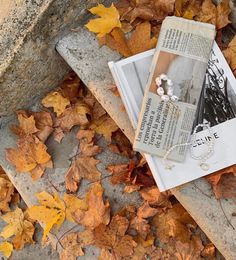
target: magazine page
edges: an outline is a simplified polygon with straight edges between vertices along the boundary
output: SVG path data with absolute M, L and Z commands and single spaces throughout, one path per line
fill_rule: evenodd
M 236 163 L 236 144 L 233 137 L 236 130 L 236 80 L 216 43 L 214 43 L 211 53 L 204 82 L 201 93 L 194 124 L 201 122 L 209 122 L 213 130 L 215 141 L 215 151 L 211 158 L 209 158 L 208 163 L 210 167 L 207 171 L 203 171 L 196 162 L 187 154 L 185 163 L 180 163 L 174 162 L 174 167 L 171 172 L 165 168 L 160 158 L 149 154 L 144 154 L 149 165 L 160 191 L 164 191 L 222 169 Z M 134 129 L 136 129 L 145 88 L 148 78 L 149 70 L 155 50 L 151 50 L 114 63 L 110 61 L 109 65 L 110 69 L 120 92 L 121 96 Z M 204 148 L 204 143 L 209 137 L 208 132 L 205 130 L 197 133 L 195 149 Z M 216 100 L 212 103 L 208 100 Z
M 175 17 L 167 17 L 163 22 L 155 54 L 151 65 L 150 74 L 146 87 L 144 99 L 136 132 L 134 144 L 134 149 L 139 151 L 148 153 L 162 157 L 165 155 L 169 148 L 176 144 L 188 142 L 190 136 L 200 94 L 213 41 L 215 34 L 214 26 L 206 24 Z M 181 162 L 185 160 L 186 146 L 181 146 L 174 150 L 170 155 L 170 159 Z

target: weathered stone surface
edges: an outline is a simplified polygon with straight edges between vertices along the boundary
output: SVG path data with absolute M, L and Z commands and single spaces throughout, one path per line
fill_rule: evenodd
M 134 131 L 130 123 L 127 115 L 121 108 L 122 104 L 121 99 L 113 94 L 110 90 L 113 80 L 108 67 L 107 62 L 113 60 L 117 60 L 121 57 L 106 47 L 99 48 L 99 47 L 94 35 L 82 28 L 78 28 L 78 32 L 71 33 L 58 43 L 57 49 L 62 56 L 85 83 L 106 110 L 128 137 L 132 141 L 134 137 Z M 236 259 L 236 232 L 228 223 L 225 217 L 219 202 L 214 197 L 209 186 L 204 179 L 201 179 L 172 190 L 173 193 L 181 203 L 189 212 L 209 238 L 226 258 L 231 260 Z M 225 212 L 233 225 L 236 227 L 236 218 L 231 215 L 235 210 L 235 202 L 232 200 L 222 200 L 221 202 Z
M 87 1 L 73 0 L 64 1 L 62 0 L 38 0 L 34 1 L 18 1 L 19 3 L 16 7 L 12 9 L 9 15 L 0 26 L 0 116 L 5 116 L 11 114 L 17 109 L 33 104 L 37 98 L 54 88 L 68 70 L 68 67 L 57 54 L 55 48 L 55 44 L 62 36 L 64 31 L 84 23 L 88 18 L 88 13 L 87 8 L 99 2 L 111 2 L 106 0 L 105 1 L 91 0 Z

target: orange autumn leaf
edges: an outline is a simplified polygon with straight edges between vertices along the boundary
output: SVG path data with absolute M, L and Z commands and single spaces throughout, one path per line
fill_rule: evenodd
M 234 36 L 234 37 L 231 41 L 228 46 L 223 52 L 224 55 L 226 59 L 234 74 L 235 76 L 236 74 L 236 36 Z
M 20 111 L 17 111 L 18 120 L 19 122 L 19 126 L 20 130 L 22 130 L 24 134 L 32 134 L 37 132 L 38 130 L 36 126 L 36 124 L 35 119 L 33 115 L 28 115 L 26 111 L 22 110 L 18 110 Z
M 101 17 L 89 21 L 85 26 L 92 32 L 97 33 L 99 37 L 103 36 L 108 33 L 114 28 L 117 27 L 121 27 L 121 24 L 119 18 L 120 18 L 119 13 L 115 6 L 112 3 L 111 6 L 107 8 L 102 4 L 97 4 L 99 5 L 88 10 L 93 14 Z
M 13 164 L 16 168 L 17 173 L 18 172 L 30 172 L 36 168 L 38 166 L 49 163 L 51 159 L 51 157 L 47 152 L 47 148 L 45 144 L 44 144 L 35 137 L 31 136 L 27 136 L 26 138 L 23 138 L 19 140 L 17 144 L 17 148 L 10 148 L 6 149 L 6 156 L 7 160 Z
M 65 176 L 65 179 L 66 189 L 72 192 L 73 192 L 77 191 L 80 181 L 83 178 L 87 179 L 91 181 L 98 181 L 100 178 L 101 173 L 97 170 L 97 166 L 96 166 L 100 161 L 95 159 L 92 157 L 85 156 L 83 157 L 79 157 L 73 161 Z
M 127 39 L 121 29 L 117 28 L 112 31 L 110 35 L 105 35 L 103 39 L 98 39 L 100 43 L 100 45 L 104 45 L 105 44 L 112 49 L 117 51 L 122 55 L 125 57 L 128 57 L 135 54 L 151 49 L 155 47 L 157 43 L 157 39 L 154 37 L 151 38 L 151 26 L 149 22 L 146 22 L 139 24 L 133 32 L 130 38 Z
M 48 94 L 42 101 L 43 106 L 48 107 L 46 108 L 52 107 L 55 113 L 59 116 L 65 111 L 66 107 L 70 105 L 70 101 L 66 98 L 63 97 L 60 92 L 55 91 Z
M 175 15 L 179 17 L 182 17 L 186 19 L 194 19 L 199 13 L 201 9 L 202 1 L 196 0 L 176 0 L 175 3 Z
M 92 185 L 90 189 L 86 195 L 86 199 L 88 207 L 88 209 L 87 210 L 83 210 L 79 209 L 74 213 L 74 220 L 78 223 L 83 225 L 89 229 L 93 229 L 100 225 L 101 224 L 107 225 L 109 223 L 110 219 L 110 206 L 108 201 L 107 200 L 104 204 L 103 198 L 103 194 L 104 190 L 101 185 L 100 183 L 96 183 Z

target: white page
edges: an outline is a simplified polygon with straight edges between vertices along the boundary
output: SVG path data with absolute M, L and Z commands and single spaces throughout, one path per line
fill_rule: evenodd
M 174 166 L 171 171 L 164 168 L 161 158 L 147 154 L 145 154 L 145 157 L 161 192 L 209 174 L 236 163 L 236 143 L 234 138 L 236 127 L 236 118 L 234 118 L 212 127 L 212 129 L 216 136 L 213 156 L 206 161 L 210 166 L 209 171 L 203 171 L 199 166 L 199 162 L 190 157 L 188 152 L 184 163 L 173 162 Z M 116 83 L 121 94 L 121 96 L 134 129 L 136 129 L 139 113 L 141 106 L 145 87 L 154 50 L 151 50 L 117 62 L 116 63 L 110 62 L 109 65 Z M 218 59 L 218 68 L 224 70 L 224 78 L 228 78 L 230 101 L 231 106 L 235 109 L 236 95 L 236 80 L 216 43 L 213 45 L 213 50 L 216 56 L 214 60 Z M 207 129 L 197 134 L 197 140 L 209 136 Z M 198 152 L 206 148 L 204 144 L 195 149 Z M 129 72 L 127 78 L 127 70 Z

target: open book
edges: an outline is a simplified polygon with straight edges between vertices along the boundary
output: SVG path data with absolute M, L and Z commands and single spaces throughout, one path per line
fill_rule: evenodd
M 214 133 L 215 142 L 214 153 L 208 160 L 210 167 L 207 171 L 203 171 L 199 166 L 197 161 L 192 159 L 187 151 L 185 162 L 174 162 L 174 168 L 168 171 L 163 164 L 161 158 L 145 153 L 145 157 L 160 190 L 163 191 L 199 178 L 236 163 L 236 143 L 235 139 L 236 125 L 236 80 L 216 43 L 214 43 L 207 69 L 206 76 L 200 97 L 196 113 L 195 124 L 205 122 L 209 122 Z M 120 93 L 130 120 L 135 130 L 137 127 L 138 119 L 149 74 L 150 67 L 155 50 L 151 50 L 146 52 L 127 58 L 117 62 L 109 62 L 109 66 L 116 84 Z M 208 131 L 204 130 L 197 134 L 196 149 L 204 149 L 204 142 L 209 139 Z

